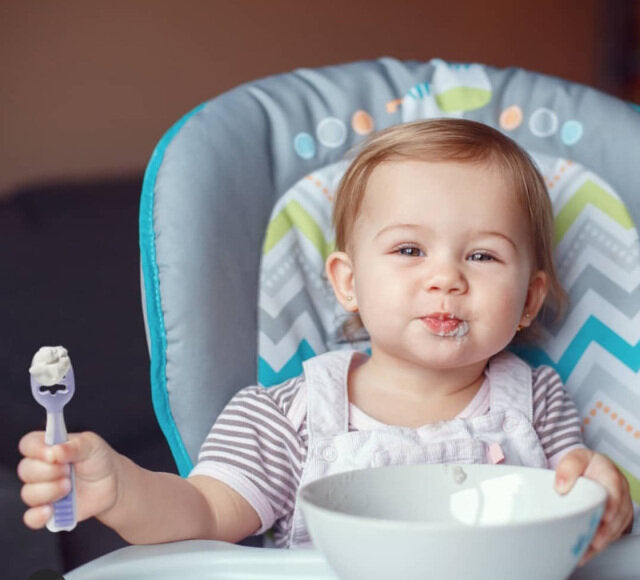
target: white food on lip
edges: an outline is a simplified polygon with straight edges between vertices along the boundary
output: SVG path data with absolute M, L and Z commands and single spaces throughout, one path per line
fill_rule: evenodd
M 438 332 L 438 336 L 449 337 L 455 337 L 460 338 L 466 335 L 469 331 L 469 326 L 466 321 L 462 320 L 454 329 L 450 331 L 446 331 L 442 330 Z
M 29 369 L 30 374 L 42 385 L 47 386 L 51 386 L 61 381 L 69 369 L 71 365 L 67 350 L 63 346 L 52 347 L 46 346 L 40 348 L 33 357 L 31 366 Z

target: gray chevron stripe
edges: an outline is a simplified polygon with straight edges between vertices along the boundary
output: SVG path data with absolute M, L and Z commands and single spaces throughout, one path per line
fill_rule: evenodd
M 590 265 L 586 267 L 576 280 L 569 290 L 571 304 L 577 305 L 586 292 L 591 289 L 596 292 L 610 303 L 614 304 L 617 309 L 631 319 L 637 314 L 640 309 L 640 284 L 633 290 L 629 292 L 622 288 L 612 280 L 604 275 L 596 268 Z
M 630 292 L 627 291 L 610 278 L 605 275 L 596 267 L 589 265 L 582 271 L 573 284 L 568 290 L 573 304 L 577 304 L 579 301 L 590 288 L 608 301 L 614 304 L 616 308 L 632 319 L 640 309 L 640 276 L 638 280 L 638 286 Z
M 595 218 L 591 216 L 582 223 L 571 244 L 556 253 L 556 260 L 561 269 L 571 264 L 580 253 L 584 252 L 586 247 L 593 247 L 602 255 L 620 267 L 627 270 L 638 266 L 640 259 L 637 239 L 630 243 L 623 242 L 617 237 L 599 225 Z M 609 217 L 603 214 L 601 219 L 612 221 Z
M 293 276 L 299 275 L 303 270 L 302 265 L 306 263 L 306 258 L 302 255 L 299 247 L 297 243 L 292 243 L 286 254 L 279 261 L 277 265 L 270 268 L 265 268 L 264 261 L 261 265 L 260 292 L 268 296 L 276 296 L 285 284 L 286 285 Z
M 585 432 L 585 442 L 587 446 L 597 451 L 603 452 L 608 447 L 612 447 L 626 459 L 620 462 L 628 469 L 630 465 L 639 465 L 639 458 L 636 450 L 635 450 L 630 437 L 626 436 L 623 432 L 620 433 L 621 437 L 615 437 L 605 425 L 596 424 L 588 426 Z M 628 444 L 625 440 L 629 440 Z
M 259 309 L 259 329 L 270 338 L 274 343 L 278 343 L 289 331 L 293 323 L 305 310 L 309 315 L 318 331 L 323 335 L 325 334 L 322 323 L 317 313 L 317 308 L 313 303 L 309 294 L 306 288 L 302 288 L 287 304 L 285 308 L 280 312 L 276 318 L 271 317 L 264 309 Z
M 560 328 L 566 319 L 574 310 L 588 291 L 593 290 L 631 320 L 640 310 L 640 285 L 630 292 L 626 291 L 597 269 L 590 265 L 583 270 L 569 290 L 569 304 L 563 320 L 558 324 L 552 325 L 543 321 L 544 326 L 553 336 L 557 336 Z
M 588 406 L 596 395 L 597 392 L 605 392 L 607 397 L 615 401 L 617 405 L 635 415 L 640 417 L 640 399 L 636 390 L 635 393 L 630 387 L 608 372 L 603 367 L 596 363 L 585 378 L 577 387 L 572 384 L 570 379 L 566 386 L 567 390 L 583 415 L 589 412 Z

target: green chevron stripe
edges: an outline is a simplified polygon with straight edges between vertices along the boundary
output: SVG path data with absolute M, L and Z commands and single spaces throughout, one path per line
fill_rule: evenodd
M 273 218 L 268 225 L 263 246 L 263 254 L 267 254 L 291 228 L 293 224 L 286 212 L 286 206 L 282 211 Z
M 332 242 L 327 242 L 321 229 L 316 222 L 303 207 L 300 203 L 294 200 L 288 203 L 273 219 L 268 226 L 263 247 L 263 254 L 267 254 L 286 234 L 293 226 L 303 233 L 316 248 L 324 260 L 334 250 L 335 244 Z
M 593 181 L 588 180 L 579 188 L 558 214 L 555 220 L 555 244 L 559 243 L 578 216 L 583 210 L 588 203 L 596 207 L 606 214 L 626 229 L 631 229 L 634 225 L 632 220 L 625 206 L 620 200 L 613 196 Z

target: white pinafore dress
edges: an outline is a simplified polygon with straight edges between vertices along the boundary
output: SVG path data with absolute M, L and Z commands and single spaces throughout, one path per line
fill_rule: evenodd
M 333 351 L 304 362 L 307 404 L 308 452 L 300 483 L 300 487 L 321 477 L 354 469 L 402 464 L 456 463 L 461 464 L 504 462 L 508 464 L 547 468 L 548 463 L 541 444 L 532 424 L 533 409 L 531 368 L 512 353 L 503 352 L 490 359 L 485 378 L 489 381 L 490 403 L 489 412 L 483 415 L 469 418 L 458 418 L 414 428 L 391 426 L 375 430 L 349 431 L 349 405 L 347 387 L 347 378 L 354 351 Z M 296 501 L 289 544 L 291 548 L 310 547 L 310 539 L 298 501 Z

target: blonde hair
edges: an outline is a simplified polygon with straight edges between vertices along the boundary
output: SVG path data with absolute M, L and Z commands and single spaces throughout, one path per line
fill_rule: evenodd
M 460 119 L 431 119 L 396 125 L 375 134 L 367 140 L 351 163 L 338 186 L 333 214 L 337 250 L 348 251 L 350 238 L 363 201 L 368 180 L 374 169 L 384 161 L 396 160 L 420 160 L 434 162 L 460 162 L 495 165 L 506 178 L 512 181 L 514 193 L 528 220 L 534 268 L 546 273 L 549 286 L 542 316 L 558 320 L 564 310 L 568 298 L 557 277 L 553 259 L 553 215 L 550 201 L 544 181 L 528 154 L 512 140 L 490 126 L 473 121 Z M 535 324 L 519 333 L 518 338 L 536 338 Z M 362 322 L 348 325 L 352 330 Z

